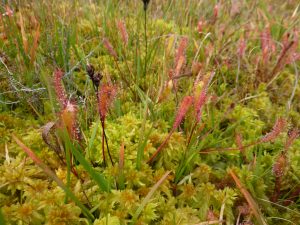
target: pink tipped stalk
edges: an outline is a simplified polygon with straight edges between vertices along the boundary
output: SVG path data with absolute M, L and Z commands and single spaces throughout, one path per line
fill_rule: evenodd
M 54 88 L 59 102 L 62 110 L 63 109 L 67 106 L 68 99 L 67 101 L 67 99 L 64 87 L 62 83 L 62 78 L 64 74 L 64 72 L 62 70 L 58 69 L 54 72 Z
M 128 42 L 128 35 L 126 27 L 124 21 L 121 21 L 121 20 L 117 22 L 117 26 L 119 30 L 122 40 L 125 46 L 127 46 Z
M 103 44 L 104 46 L 112 57 L 114 57 L 114 59 L 117 59 L 118 58 L 117 54 L 112 45 L 107 38 L 104 38 L 103 40 Z
M 178 127 L 182 121 L 189 109 L 193 103 L 194 100 L 192 96 L 187 96 L 185 97 L 184 97 L 180 105 L 172 128 L 170 132 L 166 138 L 156 151 L 151 157 L 148 161 L 148 163 L 152 163 L 152 162 L 160 152 L 168 141 L 174 132 Z
M 266 134 L 260 141 L 261 142 L 268 142 L 273 141 L 279 136 L 281 132 L 285 129 L 287 122 L 285 119 L 281 118 L 278 118 L 274 126 L 273 127 L 272 131 Z

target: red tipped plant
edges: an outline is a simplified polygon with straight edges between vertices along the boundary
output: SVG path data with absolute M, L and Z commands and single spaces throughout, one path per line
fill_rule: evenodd
M 165 145 L 167 143 L 174 132 L 178 127 L 182 121 L 189 109 L 192 105 L 194 100 L 192 96 L 187 96 L 185 97 L 184 97 L 178 109 L 177 114 L 174 121 L 173 126 L 171 130 L 166 138 L 156 151 L 151 157 L 148 161 L 148 163 L 152 163 L 153 161 L 156 157 L 161 151 Z
M 116 96 L 117 91 L 115 86 L 113 86 L 106 84 L 104 84 L 100 86 L 97 96 L 98 106 L 98 107 L 100 118 L 101 123 L 102 127 L 102 151 L 103 161 L 106 166 L 106 161 L 104 147 L 104 141 L 106 144 L 107 149 L 110 159 L 111 163 L 113 164 L 113 161 L 109 150 L 108 145 L 107 137 L 105 133 L 105 121 L 109 108 L 111 105 Z

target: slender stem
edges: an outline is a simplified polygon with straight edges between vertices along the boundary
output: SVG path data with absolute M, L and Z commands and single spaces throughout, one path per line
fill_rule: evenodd
M 105 142 L 104 144 L 105 140 L 105 137 L 104 132 L 105 134 L 104 125 L 104 121 L 101 120 L 102 130 L 102 153 L 104 165 L 104 166 L 108 165 L 106 163 L 105 153 L 104 148 Z
M 108 144 L 108 141 L 107 136 L 105 131 L 104 129 L 104 133 L 105 141 L 106 145 L 109 157 L 112 165 L 114 165 L 114 163 L 111 155 L 110 152 Z
M 144 77 L 146 83 L 147 66 L 147 63 L 148 49 L 147 31 L 147 10 L 144 10 L 144 30 L 145 46 L 145 52 L 144 67 Z

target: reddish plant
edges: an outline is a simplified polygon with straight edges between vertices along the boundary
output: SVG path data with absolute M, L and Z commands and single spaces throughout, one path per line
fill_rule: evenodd
M 104 38 L 103 40 L 103 44 L 104 46 L 112 57 L 114 57 L 114 59 L 117 59 L 118 58 L 117 54 L 112 45 L 107 38 Z
M 261 138 L 260 142 L 268 142 L 273 141 L 279 136 L 281 132 L 285 129 L 287 122 L 285 119 L 281 118 L 279 118 L 274 125 L 272 131 L 268 133 L 262 138 Z
M 158 148 L 154 154 L 152 155 L 148 161 L 148 163 L 152 163 L 153 161 L 163 148 L 165 145 L 167 143 L 174 132 L 178 127 L 182 121 L 189 109 L 192 105 L 194 100 L 192 96 L 185 96 L 182 101 L 179 107 L 174 121 L 173 126 L 171 130 L 166 138 L 163 142 Z
M 262 31 L 260 35 L 261 43 L 262 55 L 263 61 L 265 65 L 267 64 L 270 57 L 273 52 L 275 52 L 275 45 L 272 39 L 271 34 L 270 28 L 269 26 L 264 30 Z
M 201 82 L 197 79 L 194 86 L 194 100 L 195 102 L 194 106 L 196 114 L 197 123 L 199 123 L 201 119 L 202 113 L 202 109 L 207 100 L 207 93 L 209 85 L 214 76 L 214 74 L 216 73 L 212 72 L 209 77 L 205 77 Z
M 188 44 L 188 38 L 186 37 L 182 37 L 184 38 L 181 38 L 176 54 L 174 65 L 174 68 L 177 68 L 179 61 L 183 59 L 180 58 L 183 58 L 184 59 L 183 63 L 185 63 L 186 58 L 185 53 L 186 55 L 186 51 Z
M 241 59 L 245 54 L 246 47 L 247 47 L 245 39 L 242 37 L 241 37 L 239 41 L 237 55 L 238 53 L 238 55 Z
M 126 27 L 124 21 L 121 21 L 121 20 L 117 22 L 117 26 L 119 30 L 119 32 L 121 36 L 123 42 L 126 47 L 128 43 L 128 35 Z
M 67 106 L 68 99 L 67 101 L 67 99 L 64 86 L 63 87 L 62 80 L 63 75 L 64 77 L 64 72 L 62 70 L 58 69 L 54 72 L 54 87 L 57 97 L 57 98 L 60 104 L 62 110 L 63 109 Z

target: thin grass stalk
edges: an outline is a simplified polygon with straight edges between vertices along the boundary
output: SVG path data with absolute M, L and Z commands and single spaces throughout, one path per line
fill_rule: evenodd
M 144 66 L 144 73 L 145 85 L 146 83 L 147 67 L 147 63 L 148 47 L 147 31 L 147 10 L 144 10 L 144 31 L 145 47 L 145 51 Z M 146 90 L 146 87 L 145 88 Z

